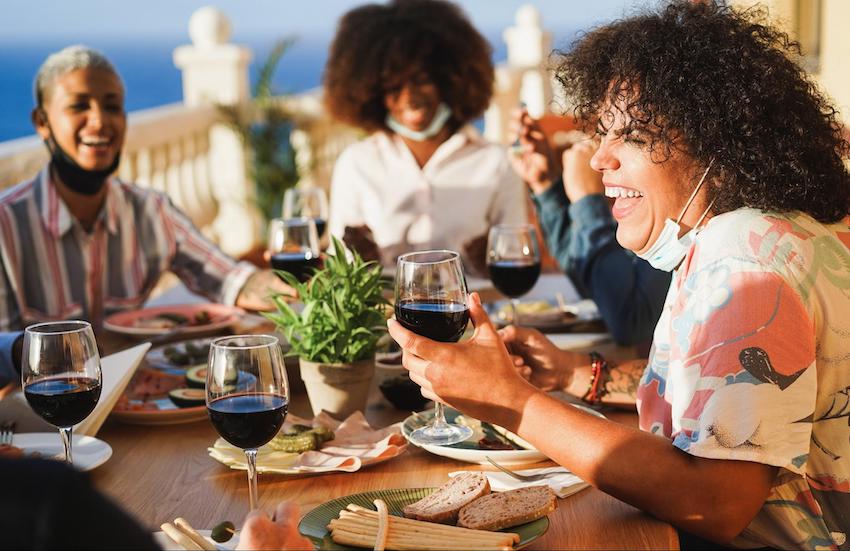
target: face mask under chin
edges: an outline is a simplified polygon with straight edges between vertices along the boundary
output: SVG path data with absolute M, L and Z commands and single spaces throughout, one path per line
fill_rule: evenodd
M 411 140 L 418 141 L 425 141 L 437 135 L 443 128 L 451 116 L 451 110 L 446 103 L 441 102 L 437 108 L 435 113 L 427 128 L 421 131 L 416 131 L 409 128 L 398 121 L 388 113 L 385 122 L 388 128 L 395 133 Z
M 60 146 L 51 135 L 44 143 L 51 155 L 51 164 L 64 185 L 73 191 L 85 195 L 95 195 L 101 190 L 109 176 L 116 170 L 120 163 L 120 153 L 116 155 L 113 161 L 107 168 L 99 170 L 89 170 L 82 167 Z

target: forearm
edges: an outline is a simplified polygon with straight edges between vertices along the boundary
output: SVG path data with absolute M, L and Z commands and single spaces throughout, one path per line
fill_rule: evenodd
M 763 504 L 776 469 L 762 465 L 730 460 L 712 460 L 693 457 L 672 446 L 668 439 L 593 416 L 538 391 L 525 402 L 516 432 L 553 460 L 565 466 L 596 487 L 661 519 L 690 532 L 717 541 L 729 541 L 747 526 Z
M 647 364 L 647 359 L 640 359 L 626 362 L 616 363 L 610 362 L 607 371 L 602 374 L 604 393 L 600 400 L 602 404 L 634 410 L 638 386 Z M 576 367 L 569 385 L 563 390 L 577 397 L 584 397 L 590 385 L 592 375 L 588 356 L 584 356 L 589 361 Z

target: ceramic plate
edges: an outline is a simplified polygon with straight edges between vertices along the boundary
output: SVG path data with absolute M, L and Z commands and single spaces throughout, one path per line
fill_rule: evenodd
M 104 321 L 104 328 L 114 332 L 129 335 L 144 337 L 173 334 L 184 334 L 188 335 L 212 331 L 225 328 L 237 321 L 244 312 L 240 308 L 211 303 L 163 306 L 120 312 L 107 317 Z M 178 324 L 167 327 L 154 327 L 144 325 L 164 314 L 179 316 L 191 321 L 200 315 L 207 315 L 209 320 L 202 323 L 194 323 Z
M 597 307 L 591 300 L 585 300 L 570 304 L 561 309 L 555 300 L 524 301 L 520 302 L 521 307 L 533 304 L 539 307 L 541 311 L 530 313 L 521 311 L 519 315 L 521 325 L 542 330 L 548 330 L 569 329 L 578 324 L 599 321 L 600 317 Z M 498 325 L 502 326 L 512 323 L 510 301 L 504 300 L 485 304 L 485 309 L 493 321 Z
M 432 454 L 470 463 L 489 464 L 484 456 L 489 456 L 500 464 L 511 465 L 528 464 L 548 460 L 547 456 L 513 434 L 498 427 L 494 427 L 496 431 L 502 433 L 515 442 L 528 449 L 505 450 L 479 449 L 475 435 L 470 440 L 449 446 L 427 445 L 419 445 L 412 441 L 413 444 L 421 447 Z M 409 439 L 409 435 L 416 429 L 430 422 L 433 418 L 434 412 L 432 410 L 412 415 L 404 420 L 402 427 L 402 434 Z M 455 422 L 460 414 L 452 408 L 445 407 L 445 415 L 448 422 Z M 575 406 L 596 416 L 604 418 L 601 413 L 581 405 Z M 473 426 L 478 422 L 473 419 L 468 419 L 467 424 Z
M 331 538 L 327 526 L 332 519 L 338 518 L 340 511 L 346 508 L 347 504 L 356 504 L 367 508 L 374 509 L 373 501 L 380 498 L 385 501 L 390 514 L 401 516 L 404 507 L 434 492 L 438 488 L 410 488 L 408 489 L 394 489 L 371 491 L 339 498 L 327 502 L 313 509 L 302 518 L 299 524 L 299 532 L 312 541 L 317 549 L 330 550 L 338 550 L 359 549 L 337 544 Z M 549 522 L 547 516 L 540 519 L 504 530 L 504 531 L 517 533 L 520 537 L 520 541 L 514 548 L 519 550 L 544 534 L 548 530 Z
M 82 471 L 89 471 L 105 463 L 112 455 L 112 448 L 105 442 L 94 437 L 73 435 L 72 450 L 75 468 Z M 64 448 L 58 431 L 47 433 L 22 433 L 14 435 L 12 445 L 22 449 L 28 457 L 37 452 L 41 458 L 51 459 L 55 457 L 64 460 Z
M 163 532 L 161 531 L 153 533 L 154 540 L 162 549 L 168 551 L 184 551 L 183 547 L 175 542 Z M 228 551 L 235 550 L 239 541 L 239 532 L 237 531 L 229 541 L 222 543 L 216 543 L 210 538 L 211 530 L 197 530 L 197 532 L 209 540 L 219 550 L 224 550 Z

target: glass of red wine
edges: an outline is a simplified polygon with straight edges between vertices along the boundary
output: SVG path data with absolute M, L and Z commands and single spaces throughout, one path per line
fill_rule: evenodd
M 491 281 L 498 290 L 510 299 L 513 325 L 519 325 L 519 318 L 517 312 L 518 299 L 533 288 L 539 277 L 541 269 L 541 262 L 536 230 L 532 224 L 501 224 L 491 227 L 488 237 L 487 265 Z
M 313 219 L 316 225 L 319 241 L 323 238 L 327 224 L 328 214 L 328 199 L 324 190 L 314 186 L 306 186 L 304 187 L 290 188 L 284 193 L 282 218 L 286 219 L 304 217 Z
M 405 254 L 398 258 L 395 291 L 395 318 L 402 326 L 422 336 L 441 342 L 457 342 L 463 334 L 468 323 L 467 288 L 460 256 L 455 251 L 435 250 Z M 434 418 L 431 423 L 412 432 L 409 439 L 418 444 L 449 445 L 464 441 L 473 434 L 469 427 L 447 423 L 442 402 L 436 402 Z
M 22 362 L 22 385 L 27 402 L 35 412 L 46 421 L 58 428 L 64 446 L 66 463 L 73 465 L 72 446 L 73 426 L 81 422 L 93 411 L 100 397 L 102 380 L 99 352 L 91 325 L 84 321 L 63 321 L 36 324 L 26 328 L 23 345 Z
M 217 338 L 211 342 L 206 381 L 206 401 L 209 417 L 220 436 L 233 445 L 244 450 L 247 460 L 250 510 L 256 510 L 258 501 L 257 486 L 256 457 L 258 448 L 271 440 L 282 427 L 288 409 L 289 399 L 289 388 L 281 350 L 277 337 L 266 335 L 238 335 Z
M 288 272 L 301 282 L 305 282 L 311 278 L 315 270 L 321 267 L 321 261 L 318 234 L 315 222 L 312 218 L 300 217 L 288 219 L 274 219 L 269 223 L 268 252 L 272 269 Z

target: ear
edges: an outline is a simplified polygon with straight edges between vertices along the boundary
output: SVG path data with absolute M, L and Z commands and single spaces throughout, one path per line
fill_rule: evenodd
M 38 134 L 42 140 L 48 139 L 50 135 L 50 130 L 45 111 L 40 107 L 35 107 L 31 113 L 31 120 Z

